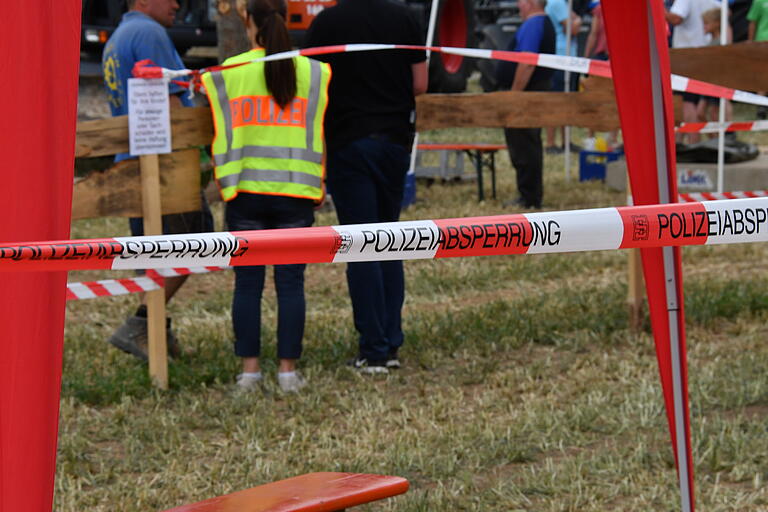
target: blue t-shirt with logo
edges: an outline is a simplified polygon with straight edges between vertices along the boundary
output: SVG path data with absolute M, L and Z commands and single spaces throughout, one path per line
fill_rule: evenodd
M 102 69 L 112 116 L 128 115 L 127 96 L 127 80 L 132 77 L 132 72 L 135 62 L 149 58 L 158 66 L 169 69 L 184 69 L 184 65 L 165 28 L 152 18 L 138 11 L 128 11 L 123 17 L 118 27 L 106 43 L 102 58 Z M 172 82 L 169 86 L 169 94 L 178 94 L 184 106 L 193 106 L 187 90 Z M 116 156 L 116 162 L 128 158 L 128 153 Z

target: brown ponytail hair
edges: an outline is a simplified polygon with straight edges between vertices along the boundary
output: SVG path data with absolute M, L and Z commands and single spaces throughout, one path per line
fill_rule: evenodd
M 285 19 L 287 10 L 285 0 L 250 0 L 247 8 L 248 16 L 251 17 L 258 30 L 256 37 L 257 45 L 264 47 L 267 55 L 292 50 L 292 43 L 286 25 Z M 267 87 L 282 110 L 296 97 L 296 73 L 293 59 L 265 62 L 265 76 Z

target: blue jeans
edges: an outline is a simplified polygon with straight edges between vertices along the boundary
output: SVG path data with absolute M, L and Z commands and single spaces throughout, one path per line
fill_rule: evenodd
M 327 160 L 328 176 L 327 183 L 341 224 L 353 224 L 398 221 L 404 190 L 404 178 L 409 166 L 409 148 L 392 142 L 384 136 L 373 135 L 356 140 L 338 149 L 329 151 Z M 348 263 L 346 275 L 353 309 L 354 324 L 359 334 L 359 356 L 375 363 L 383 362 L 403 344 L 401 313 L 405 292 L 403 266 L 402 261 Z
M 242 193 L 226 204 L 226 221 L 229 230 L 234 231 L 305 227 L 311 226 L 314 221 L 313 202 L 308 199 Z M 297 359 L 301 357 L 306 307 L 304 292 L 304 264 L 275 265 L 274 275 L 278 306 L 277 346 L 279 359 Z M 261 345 L 261 301 L 265 278 L 265 266 L 235 266 L 235 289 L 233 298 L 232 315 L 235 336 L 234 351 L 238 357 L 259 357 Z

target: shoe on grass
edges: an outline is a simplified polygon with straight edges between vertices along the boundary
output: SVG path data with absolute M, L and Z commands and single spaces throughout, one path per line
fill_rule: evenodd
M 278 383 L 281 390 L 285 393 L 297 393 L 308 384 L 306 380 L 299 372 L 295 371 L 294 372 L 282 373 L 278 373 Z
M 372 360 L 359 356 L 354 358 L 346 363 L 358 372 L 358 373 L 371 375 L 382 374 L 388 374 L 389 372 L 386 363 L 388 362 L 385 360 L 378 361 Z
M 385 364 L 386 368 L 391 369 L 400 369 L 402 365 L 397 352 L 399 351 L 395 350 L 390 352 L 387 359 Z
M 147 319 L 143 317 L 135 316 L 131 316 L 116 330 L 108 340 L 108 342 L 117 348 L 138 358 L 143 361 L 147 361 L 148 334 Z M 168 317 L 166 327 L 166 338 L 168 354 L 172 357 L 177 357 L 181 355 L 181 349 L 179 344 L 171 329 L 171 319 Z
M 564 149 L 562 147 L 558 146 L 548 146 L 544 149 L 545 153 L 551 155 L 555 155 L 564 153 Z
M 263 379 L 261 375 L 255 376 L 242 374 L 238 374 L 236 378 L 236 390 L 243 392 L 250 392 L 260 390 Z

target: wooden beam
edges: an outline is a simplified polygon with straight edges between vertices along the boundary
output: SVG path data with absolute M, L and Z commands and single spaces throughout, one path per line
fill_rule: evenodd
M 131 217 L 142 217 L 141 182 L 138 160 L 133 159 L 121 162 L 103 172 L 95 172 L 74 184 L 72 216 L 73 220 L 108 216 Z M 195 148 L 175 152 L 160 156 L 160 192 L 162 196 L 162 212 L 166 214 L 200 210 L 200 173 L 199 150 Z
M 419 131 L 459 127 L 518 127 L 581 126 L 603 131 L 618 129 L 620 125 L 614 97 L 612 90 L 577 93 L 504 91 L 482 94 L 436 94 L 424 95 L 417 98 L 417 127 Z
M 768 42 L 745 42 L 722 46 L 709 46 L 696 48 L 674 49 L 670 50 L 671 68 L 673 73 L 687 77 L 733 88 L 750 91 L 768 91 L 768 73 L 765 73 L 765 64 L 768 60 Z
M 128 115 L 96 120 L 79 122 L 77 126 L 76 148 L 75 157 L 95 157 L 112 155 L 129 152 L 128 133 Z M 195 108 L 177 108 L 171 110 L 172 142 L 173 149 L 181 149 L 210 144 L 213 138 L 213 126 L 210 108 L 205 107 Z

